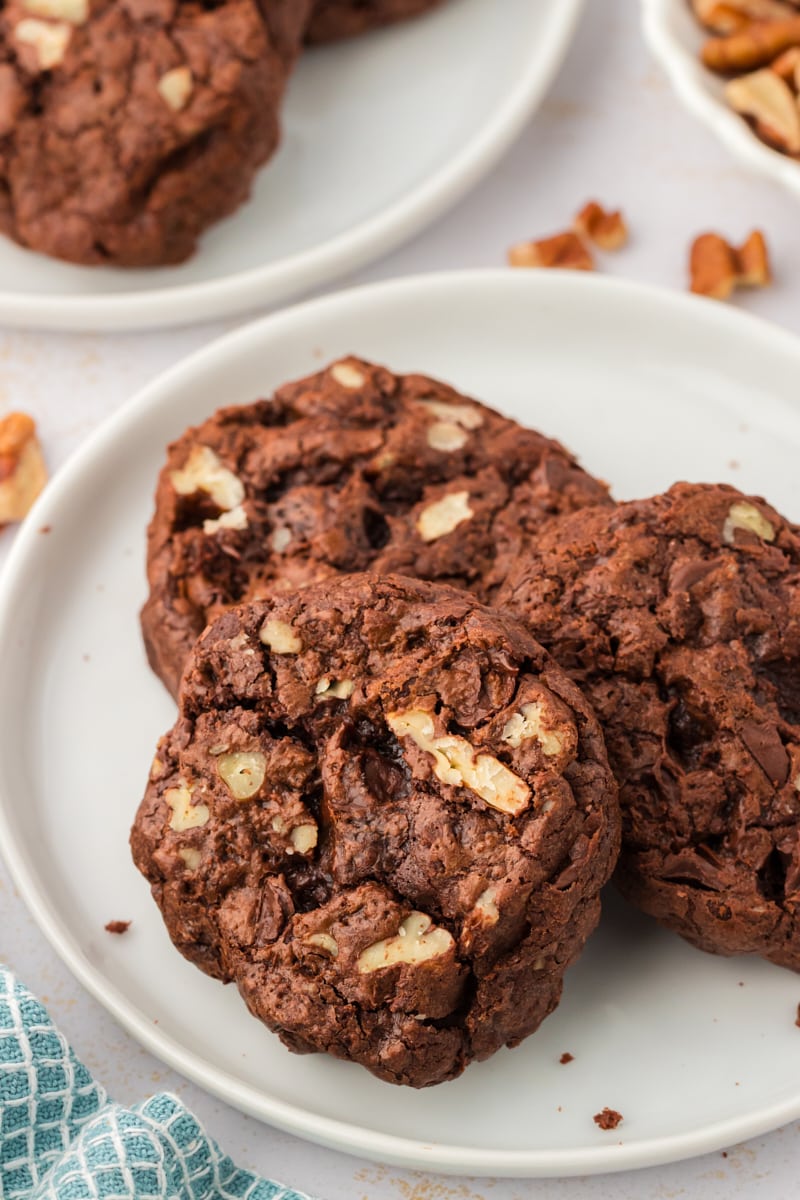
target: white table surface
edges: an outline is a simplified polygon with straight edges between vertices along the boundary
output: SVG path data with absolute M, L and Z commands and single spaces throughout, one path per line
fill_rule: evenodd
M 637 0 L 587 0 L 586 15 L 563 71 L 541 111 L 491 177 L 453 211 L 410 244 L 347 280 L 342 285 L 434 270 L 499 265 L 512 241 L 559 231 L 588 197 L 623 206 L 634 234 L 627 250 L 603 259 L 604 270 L 671 288 L 685 288 L 687 246 L 696 232 L 715 227 L 736 240 L 758 225 L 768 233 L 777 279 L 773 288 L 737 298 L 736 303 L 800 333 L 800 244 L 797 201 L 767 181 L 750 177 L 680 106 L 641 41 Z M 307 1144 L 245 1117 L 182 1079 L 138 1047 L 74 981 L 32 922 L 0 862 L 0 955 L 45 1001 L 83 1059 L 121 1102 L 132 1102 L 157 1089 L 175 1090 L 202 1118 L 213 1135 L 241 1163 L 322 1198 L 341 1200 L 511 1200 L 524 1196 L 552 1200 L 664 1200 L 675 1197 L 788 1200 L 796 1196 L 800 1148 L 800 1124 L 702 1159 L 617 1176 L 530 1182 L 439 1178 L 366 1163 Z M 0 331 L 0 413 L 20 407 L 36 416 L 51 469 L 56 470 L 94 426 L 158 373 L 236 322 L 166 332 L 115 336 L 31 334 Z M 0 535 L 0 564 L 7 555 L 14 531 Z

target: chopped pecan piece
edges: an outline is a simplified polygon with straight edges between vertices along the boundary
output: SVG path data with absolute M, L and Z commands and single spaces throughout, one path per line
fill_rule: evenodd
M 741 247 L 737 249 L 715 232 L 701 235 L 693 242 L 690 254 L 691 292 L 722 300 L 727 299 L 736 287 L 764 287 L 771 281 L 768 251 L 763 234 L 757 230 L 752 232 Z
M 574 221 L 574 229 L 579 235 L 592 241 L 603 251 L 613 251 L 624 245 L 628 239 L 628 229 L 624 218 L 620 210 L 608 211 L 595 201 L 589 201 L 577 215 Z
M 724 74 L 733 74 L 749 71 L 767 65 L 784 52 L 792 47 L 800 45 L 800 14 L 781 20 L 754 22 L 745 26 L 742 30 L 725 37 L 708 39 L 702 50 L 702 62 L 713 71 Z
M 0 527 L 10 522 L 22 521 L 47 481 L 47 473 L 36 434 L 35 423 L 31 417 L 21 412 L 13 412 L 0 420 Z
M 517 244 L 510 249 L 508 256 L 509 264 L 513 267 L 544 268 L 560 268 L 590 271 L 594 269 L 594 262 L 590 252 L 576 232 L 569 231 L 536 241 L 529 241 Z
M 794 93 L 784 78 L 772 69 L 762 69 L 728 82 L 725 90 L 727 99 L 735 111 L 752 120 L 756 131 L 761 138 L 788 154 L 800 154 L 800 108 Z

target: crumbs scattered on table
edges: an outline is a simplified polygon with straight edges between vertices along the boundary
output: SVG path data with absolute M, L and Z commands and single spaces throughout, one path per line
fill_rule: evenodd
M 573 1061 L 574 1061 L 574 1056 L 569 1052 L 565 1052 L 560 1056 L 559 1063 L 565 1065 Z
M 596 1125 L 601 1129 L 607 1131 L 614 1130 L 619 1126 L 623 1119 L 622 1114 L 610 1108 L 606 1107 L 592 1118 Z
M 127 932 L 131 924 L 130 920 L 126 921 L 120 920 L 113 920 L 105 925 L 105 930 L 112 934 L 121 935 Z

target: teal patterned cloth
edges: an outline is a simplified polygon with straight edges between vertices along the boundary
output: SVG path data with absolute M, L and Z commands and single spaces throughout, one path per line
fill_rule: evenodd
M 175 1096 L 160 1093 L 130 1110 L 110 1101 L 54 1025 L 44 1007 L 0 963 L 0 1200 L 306 1200 L 301 1194 L 237 1168 Z

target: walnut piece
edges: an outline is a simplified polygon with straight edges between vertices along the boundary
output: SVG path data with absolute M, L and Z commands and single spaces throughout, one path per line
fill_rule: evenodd
M 15 40 L 23 45 L 32 47 L 35 53 L 39 70 L 44 71 L 52 70 L 63 62 L 72 36 L 72 26 L 65 22 L 54 22 L 44 21 L 37 18 L 25 18 L 16 24 L 13 34 Z
M 589 250 L 579 236 L 572 230 L 546 238 L 519 243 L 511 247 L 507 257 L 511 267 L 536 268 L 558 268 L 590 271 L 594 269 L 594 260 Z
M 356 390 L 364 386 L 367 381 L 362 371 L 350 361 L 342 361 L 333 365 L 329 372 L 332 378 L 341 386 L 349 390 Z
M 473 511 L 469 506 L 469 491 L 461 491 L 447 495 L 423 509 L 417 518 L 416 527 L 423 541 L 431 542 L 452 532 L 459 524 L 473 516 Z
M 170 472 L 170 480 L 176 493 L 182 496 L 190 496 L 202 491 L 209 495 L 211 499 L 223 512 L 227 512 L 242 504 L 245 498 L 245 489 L 240 479 L 224 465 L 214 450 L 206 446 L 200 444 L 193 446 L 183 467 Z
M 546 727 L 543 722 L 544 707 L 538 700 L 521 706 L 520 711 L 513 714 L 506 723 L 501 734 L 502 740 L 516 750 L 527 740 L 534 739 L 538 741 L 544 754 L 548 756 L 556 756 L 563 751 L 563 742 L 557 731 Z
M 517 815 L 529 805 L 531 793 L 526 783 L 495 757 L 476 750 L 466 739 L 453 735 L 436 736 L 433 717 L 427 711 L 413 710 L 386 714 L 386 722 L 397 738 L 410 737 L 418 747 L 433 757 L 433 772 L 440 781 L 451 786 L 465 788 L 475 793 L 491 807 L 510 815 Z
M 294 654 L 302 650 L 303 643 L 290 624 L 275 618 L 268 618 L 262 626 L 259 635 L 261 641 L 277 654 Z
M 399 964 L 416 965 L 447 953 L 455 946 L 454 940 L 447 930 L 433 925 L 430 916 L 414 910 L 400 925 L 397 933 L 371 945 L 361 952 L 357 960 L 357 970 L 364 974 Z
M 159 80 L 157 87 L 161 97 L 172 111 L 178 112 L 185 108 L 191 96 L 193 89 L 193 79 L 191 71 L 187 66 L 180 66 L 167 71 Z
M 263 753 L 256 751 L 236 751 L 219 757 L 217 763 L 217 772 L 234 798 L 240 801 L 248 800 L 257 794 L 263 785 L 266 774 L 267 759 Z
M 608 211 L 595 201 L 589 201 L 576 216 L 574 222 L 574 229 L 577 234 L 592 241 L 603 251 L 613 251 L 622 247 L 628 241 L 628 228 L 620 210 Z
M 692 292 L 709 297 L 723 300 L 728 298 L 736 287 L 764 287 L 771 281 L 771 275 L 767 245 L 763 234 L 757 230 L 751 233 L 745 242 L 738 250 L 716 233 L 703 234 L 694 240 L 690 252 L 690 284 Z
M 736 542 L 735 533 L 737 529 L 753 533 L 764 541 L 770 542 L 774 541 L 776 534 L 775 528 L 756 506 L 748 502 L 736 502 L 731 507 L 725 520 L 722 533 L 723 540 L 729 545 L 734 546 Z
M 165 802 L 172 810 L 172 816 L 169 823 L 171 829 L 177 832 L 182 832 L 204 826 L 210 820 L 210 812 L 207 806 L 203 804 L 192 805 L 193 791 L 187 784 L 182 782 L 178 785 L 165 790 L 163 797 Z
M 0 527 L 8 523 L 21 521 L 25 517 L 47 482 L 47 472 L 36 433 L 35 423 L 31 417 L 21 412 L 13 412 L 0 420 Z

